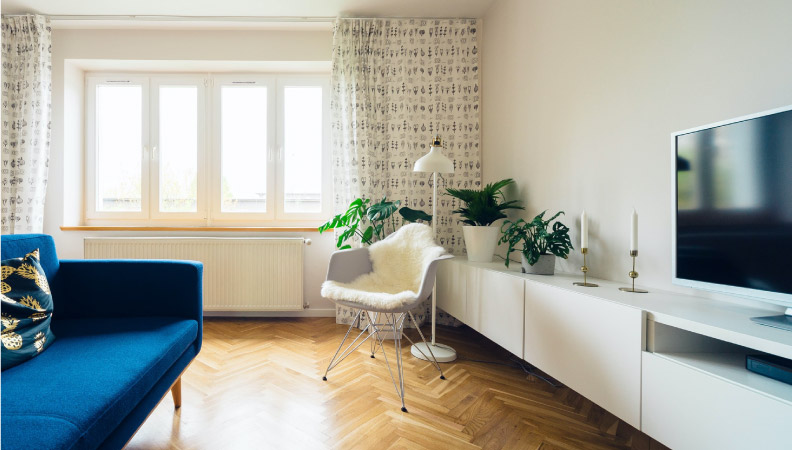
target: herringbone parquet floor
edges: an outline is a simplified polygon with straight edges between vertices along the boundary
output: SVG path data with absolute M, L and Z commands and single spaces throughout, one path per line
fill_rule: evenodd
M 427 362 L 411 357 L 408 345 L 403 350 L 408 414 L 403 412 L 380 352 L 374 360 L 368 356 L 366 343 L 330 373 L 326 383 L 320 379 L 346 328 L 330 318 L 270 318 L 262 319 L 206 319 L 203 350 L 183 376 L 182 408 L 175 410 L 168 394 L 128 445 L 128 449 L 476 449 L 620 449 L 653 450 L 666 448 L 566 387 L 553 387 L 515 367 L 469 361 L 473 359 L 509 363 L 509 353 L 468 328 L 439 327 L 440 341 L 453 345 L 464 359 L 443 365 L 447 380 L 440 380 L 435 369 Z M 390 361 L 396 356 L 391 344 L 388 349 Z M 417 337 L 415 330 L 407 330 L 411 337 Z

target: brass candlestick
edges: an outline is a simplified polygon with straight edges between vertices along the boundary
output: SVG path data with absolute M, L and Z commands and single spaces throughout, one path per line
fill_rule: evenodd
M 636 293 L 648 293 L 648 290 L 636 289 L 635 286 L 635 280 L 638 276 L 638 274 L 635 270 L 636 259 L 638 252 L 637 250 L 631 250 L 630 255 L 632 258 L 632 270 L 628 274 L 632 281 L 632 287 L 623 287 L 619 288 L 620 291 Z
M 588 268 L 586 264 L 586 256 L 588 252 L 588 248 L 582 248 L 581 251 L 583 255 L 583 265 L 581 269 L 584 278 L 583 282 L 574 282 L 573 284 L 578 286 L 591 287 L 598 287 L 598 284 L 590 283 L 587 282 L 587 276 Z

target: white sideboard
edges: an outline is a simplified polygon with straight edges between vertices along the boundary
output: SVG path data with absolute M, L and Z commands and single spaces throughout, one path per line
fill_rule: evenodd
M 654 290 L 644 295 L 618 291 L 621 283 L 594 279 L 601 287 L 591 288 L 572 285 L 581 277 L 568 275 L 541 276 L 520 273 L 518 263 L 508 269 L 501 263 L 471 263 L 461 256 L 441 263 L 437 280 L 438 306 L 517 356 L 532 364 L 627 422 L 674 449 L 708 449 L 741 448 L 788 449 L 792 447 L 785 428 L 792 422 L 792 386 L 746 371 L 744 357 L 750 353 L 769 353 L 792 359 L 792 333 L 755 324 L 749 318 L 769 312 L 692 296 Z

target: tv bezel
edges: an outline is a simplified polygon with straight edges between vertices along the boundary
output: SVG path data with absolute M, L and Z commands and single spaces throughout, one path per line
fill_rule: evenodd
M 672 211 L 672 227 L 671 272 L 673 284 L 691 288 L 752 299 L 792 308 L 792 294 L 788 294 L 721 284 L 681 278 L 677 276 L 677 242 L 678 196 L 677 143 L 677 137 L 704 130 L 732 124 L 785 112 L 792 110 L 792 105 L 786 106 L 760 112 L 697 127 L 671 133 L 672 189 L 671 207 Z

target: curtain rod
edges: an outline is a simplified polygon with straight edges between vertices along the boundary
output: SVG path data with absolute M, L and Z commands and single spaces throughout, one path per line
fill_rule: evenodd
M 352 17 L 318 16 L 311 17 L 303 16 L 195 16 L 173 15 L 48 15 L 48 19 L 61 21 L 76 20 L 104 20 L 159 21 L 228 21 L 251 22 L 313 22 L 317 23 L 328 22 L 334 22 L 337 18 L 357 20 L 370 20 L 374 19 L 393 20 L 407 20 L 411 19 L 424 20 L 446 20 L 450 19 L 463 20 L 475 20 L 475 18 L 429 17 Z M 13 17 L 35 15 L 31 14 L 3 14 L 2 17 Z

